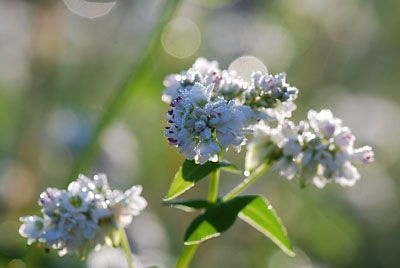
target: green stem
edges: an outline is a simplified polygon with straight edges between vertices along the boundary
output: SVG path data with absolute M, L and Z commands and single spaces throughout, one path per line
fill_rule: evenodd
M 186 245 L 176 265 L 176 268 L 187 268 L 190 263 L 199 245 L 200 244 L 195 244 L 191 245 Z M 218 168 L 217 170 L 213 171 L 210 176 L 210 182 L 208 196 L 208 200 L 211 204 L 216 202 L 218 198 L 218 194 L 219 180 L 220 172 Z
M 97 152 L 97 145 L 103 131 L 113 120 L 120 111 L 126 105 L 142 80 L 151 70 L 160 50 L 162 31 L 165 25 L 173 16 L 181 1 L 182 0 L 167 0 L 160 9 L 163 14 L 159 16 L 159 18 L 152 32 L 148 41 L 145 45 L 146 48 L 141 57 L 138 63 L 133 65 L 127 76 L 121 83 L 109 102 L 105 106 L 104 112 L 100 116 L 91 138 L 84 149 L 81 157 L 77 162 L 68 179 L 71 181 L 76 178 L 77 175 L 85 169 Z
M 227 201 L 235 197 L 244 190 L 252 183 L 260 177 L 260 175 L 264 173 L 270 166 L 270 164 L 266 163 L 260 166 L 254 171 L 251 174 L 251 175 L 243 180 L 242 183 L 237 186 L 231 191 L 223 197 L 223 201 Z
M 134 268 L 132 257 L 131 248 L 130 250 L 129 242 L 127 238 L 126 232 L 125 232 L 124 228 L 121 227 L 119 230 L 121 239 L 121 247 L 123 248 L 124 252 L 125 253 L 129 268 Z
M 194 245 L 189 245 L 185 246 L 183 251 L 175 267 L 178 268 L 187 268 L 192 259 L 199 245 L 200 244 L 192 244 Z
M 217 169 L 213 171 L 210 176 L 210 182 L 208 196 L 208 201 L 211 203 L 215 203 L 217 200 L 218 196 L 218 192 L 219 180 L 220 171 L 221 170 Z

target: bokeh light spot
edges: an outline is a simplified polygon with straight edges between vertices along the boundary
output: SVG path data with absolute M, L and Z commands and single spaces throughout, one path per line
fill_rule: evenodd
M 242 56 L 231 63 L 229 67 L 229 70 L 233 70 L 237 72 L 238 75 L 242 77 L 246 80 L 249 81 L 251 80 L 251 74 L 255 71 L 261 71 L 264 73 L 268 73 L 267 67 L 264 64 L 264 63 L 257 58 L 253 56 Z
M 8 264 L 7 268 L 26 268 L 26 266 L 24 262 L 22 260 L 18 259 L 14 259 L 12 260 L 8 263 Z
M 109 13 L 114 6 L 115 6 L 116 2 L 98 1 L 100 2 L 81 0 L 64 0 L 65 5 L 67 6 L 70 11 L 78 15 L 83 17 L 92 19 L 96 18 L 101 17 Z
M 190 20 L 185 18 L 176 18 L 166 25 L 163 31 L 161 40 L 164 50 L 169 54 L 175 57 L 180 58 L 185 58 L 193 55 L 198 49 L 200 45 L 201 41 L 201 36 L 200 31 L 196 24 Z

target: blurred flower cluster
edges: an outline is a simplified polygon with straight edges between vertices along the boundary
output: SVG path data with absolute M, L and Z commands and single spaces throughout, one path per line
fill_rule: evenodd
M 134 186 L 124 192 L 117 190 L 111 190 L 108 184 L 106 175 L 102 174 L 97 174 L 92 180 L 82 175 L 75 181 L 70 183 L 67 190 L 61 190 L 54 188 L 49 188 L 44 192 L 40 194 L 39 203 L 41 207 L 42 217 L 36 216 L 24 216 L 19 219 L 23 223 L 18 231 L 22 236 L 28 238 L 28 244 L 37 243 L 38 247 L 43 243 L 48 251 L 52 248 L 57 250 L 60 256 L 67 254 L 73 255 L 77 254 L 83 258 L 92 248 L 99 249 L 104 243 L 113 244 L 119 243 L 117 238 L 118 229 L 131 223 L 132 217 L 138 215 L 147 205 L 146 201 L 141 195 L 142 188 L 140 185 Z
M 216 61 L 210 62 L 200 57 L 189 70 L 167 76 L 164 82 L 165 88 L 162 99 L 172 107 L 167 114 L 169 126 L 166 127 L 165 134 L 171 146 L 177 146 L 187 159 L 203 164 L 208 161 L 217 162 L 220 154 L 231 145 L 238 152 L 247 142 L 246 134 L 253 133 L 253 138 L 249 145 L 246 160 L 246 169 L 253 170 L 267 161 L 274 165 L 274 170 L 291 180 L 297 174 L 302 186 L 311 181 L 321 188 L 328 182 L 336 182 L 344 186 L 351 186 L 361 177 L 353 164 L 370 163 L 375 159 L 371 147 L 353 148 L 355 138 L 348 127 L 344 126 L 342 120 L 333 116 L 330 110 L 323 110 L 319 113 L 313 110 L 308 111 L 308 121 L 302 121 L 297 125 L 288 119 L 296 108 L 294 102 L 298 94 L 298 89 L 288 84 L 284 73 L 273 75 L 263 73 L 259 71 L 253 72 L 251 82 L 246 82 L 233 71 L 220 70 Z
M 319 188 L 323 188 L 327 182 L 336 182 L 344 186 L 352 186 L 361 176 L 353 164 L 363 164 L 372 162 L 374 159 L 374 154 L 370 146 L 366 146 L 359 148 L 353 148 L 355 137 L 349 128 L 343 125 L 342 120 L 333 116 L 330 110 L 322 110 L 319 113 L 311 109 L 308 113 L 308 121 L 302 121 L 297 125 L 287 119 L 275 128 L 262 124 L 257 126 L 254 134 L 254 138 L 249 146 L 249 152 L 247 155 L 247 167 L 250 169 L 256 167 L 266 159 L 274 159 L 276 162 L 274 169 L 287 178 L 291 179 L 298 174 L 302 185 L 311 181 Z
M 251 127 L 261 121 L 280 121 L 291 115 L 291 111 L 295 109 L 293 101 L 297 96 L 298 90 L 285 82 L 285 73 L 273 76 L 259 72 L 254 73 L 251 83 L 246 82 L 233 71 L 220 70 L 216 61 L 210 62 L 203 58 L 199 58 L 189 70 L 167 76 L 164 82 L 166 88 L 161 99 L 169 103 L 171 108 L 167 114 L 169 126 L 166 127 L 165 134 L 172 146 L 180 147 L 180 153 L 184 153 L 187 159 L 194 160 L 198 163 L 202 164 L 208 161 L 218 162 L 218 156 L 223 150 L 227 150 L 230 144 L 238 153 L 247 140 L 244 134 L 252 132 Z

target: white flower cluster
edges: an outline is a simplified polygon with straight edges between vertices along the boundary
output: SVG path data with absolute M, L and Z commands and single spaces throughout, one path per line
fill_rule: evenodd
M 252 108 L 264 114 L 266 119 L 270 121 L 276 120 L 280 122 L 286 118 L 291 118 L 291 112 L 296 109 L 296 105 L 292 102 L 297 98 L 298 93 L 298 89 L 289 85 L 286 81 L 286 73 L 281 73 L 274 76 L 260 72 L 254 72 L 252 75 L 252 82 L 248 89 L 244 93 L 244 104 L 248 105 Z
M 308 113 L 308 121 L 303 121 L 295 127 L 294 123 L 286 119 L 276 128 L 271 128 L 265 125 L 259 126 L 255 133 L 255 138 L 252 143 L 250 152 L 248 155 L 247 164 L 249 168 L 256 166 L 263 160 L 259 157 L 273 157 L 276 162 L 274 169 L 279 171 L 281 175 L 291 179 L 296 175 L 299 175 L 301 182 L 306 183 L 312 180 L 317 187 L 322 188 L 329 182 L 336 182 L 343 186 L 352 186 L 360 177 L 359 173 L 354 164 L 363 164 L 372 162 L 374 159 L 374 154 L 370 146 L 365 146 L 357 149 L 353 147 L 355 139 L 349 128 L 343 125 L 342 120 L 334 117 L 330 110 L 323 110 L 318 113 L 312 109 Z M 275 148 L 266 152 L 266 148 L 265 144 L 272 144 Z M 261 149 L 261 151 L 254 153 Z
M 176 99 L 184 90 L 189 90 L 197 83 L 199 83 L 206 87 L 212 84 L 213 86 L 213 96 L 220 96 L 228 99 L 232 99 L 242 94 L 247 88 L 247 83 L 242 78 L 238 77 L 234 71 L 222 70 L 218 69 L 218 62 L 214 61 L 209 62 L 204 58 L 198 58 L 190 69 L 186 71 L 183 71 L 179 74 L 172 74 L 167 76 L 164 82 L 165 89 L 162 98 L 164 102 L 170 103 Z
M 296 108 L 293 101 L 297 96 L 298 90 L 285 82 L 285 73 L 273 76 L 259 72 L 253 73 L 251 84 L 246 82 L 232 71 L 218 69 L 218 62 L 209 62 L 203 58 L 199 58 L 190 69 L 179 74 L 168 75 L 164 83 L 166 88 L 162 97 L 164 101 L 170 104 L 171 108 L 167 114 L 169 126 L 166 127 L 165 134 L 169 141 L 170 145 L 180 148 L 180 153 L 184 153 L 187 159 L 194 160 L 198 163 L 203 164 L 208 161 L 218 161 L 218 155 L 223 150 L 227 150 L 230 144 L 238 153 L 243 145 L 247 144 L 247 140 L 244 134 L 253 132 L 249 129 L 260 120 L 270 121 L 274 120 L 281 121 L 285 118 L 291 116 L 291 112 Z
M 110 237 L 112 232 L 131 223 L 132 217 L 138 215 L 147 205 L 146 200 L 140 196 L 142 189 L 140 185 L 134 186 L 126 191 L 122 192 L 118 190 L 111 190 L 108 184 L 106 175 L 102 174 L 97 174 L 92 180 L 82 175 L 75 181 L 70 183 L 67 190 L 61 190 L 54 188 L 49 188 L 44 192 L 40 194 L 39 204 L 41 207 L 42 217 L 36 216 L 26 216 L 19 219 L 23 223 L 18 231 L 22 236 L 28 238 L 28 245 L 37 242 L 45 244 L 47 252 L 51 248 L 58 250 L 60 256 L 67 254 L 72 255 L 76 253 L 81 256 L 85 256 L 86 252 L 93 248 L 98 248 L 105 243 L 105 240 Z
M 246 139 L 243 134 L 249 131 L 246 128 L 250 122 L 251 110 L 246 106 L 236 106 L 233 100 L 228 102 L 220 96 L 211 101 L 212 84 L 206 88 L 201 83 L 197 83 L 189 90 L 184 91 L 169 105 L 173 108 L 168 112 L 168 123 L 172 124 L 166 127 L 165 134 L 171 144 L 180 148 L 180 153 L 184 153 L 187 159 L 194 160 L 198 163 L 203 164 L 210 160 L 216 162 L 218 161 L 218 154 L 222 149 L 226 150 L 230 144 L 239 152 L 242 145 L 246 144 Z

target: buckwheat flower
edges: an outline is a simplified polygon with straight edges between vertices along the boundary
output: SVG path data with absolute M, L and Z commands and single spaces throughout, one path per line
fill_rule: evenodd
M 20 235 L 24 237 L 27 237 L 28 239 L 27 243 L 30 245 L 38 239 L 39 239 L 43 229 L 43 219 L 37 216 L 25 216 L 20 218 L 20 222 L 24 222 L 19 230 Z
M 334 139 L 334 142 L 336 146 L 343 148 L 352 147 L 354 143 L 355 139 L 355 137 L 351 132 L 351 130 L 347 127 L 343 127 L 343 128 L 339 130 Z
M 165 78 L 164 83 L 165 88 L 162 96 L 162 100 L 167 103 L 171 103 L 180 93 L 185 90 L 189 90 L 193 87 L 195 83 L 200 83 L 206 86 L 210 85 L 211 83 L 218 84 L 222 79 L 222 73 L 220 69 L 218 69 L 218 63 L 215 61 L 211 61 L 211 62 L 204 58 L 198 58 L 190 69 L 183 71 L 179 74 L 173 74 L 169 75 Z M 225 72 L 224 76 L 226 77 L 229 75 Z
M 221 78 L 216 85 L 216 95 L 223 97 L 230 100 L 231 99 L 239 98 L 248 87 L 248 83 L 242 78 L 238 76 L 237 75 L 235 71 L 227 71 L 225 70 L 221 72 Z
M 361 164 L 365 164 L 370 163 L 374 161 L 374 152 L 373 152 L 371 147 L 369 146 L 365 146 L 360 148 L 355 149 L 353 153 L 354 161 Z
M 253 126 L 252 140 L 247 145 L 247 150 L 245 162 L 245 166 L 247 171 L 253 170 L 259 166 L 264 162 L 270 157 L 271 153 L 276 146 L 275 144 L 279 143 L 283 138 L 282 133 L 278 129 L 272 128 L 268 125 L 261 121 L 260 123 Z
M 249 132 L 248 127 L 252 115 L 252 111 L 249 107 L 243 106 L 237 106 L 234 100 L 227 101 L 221 97 L 212 99 L 214 84 L 210 84 L 208 88 L 197 82 L 191 89 L 183 92 L 170 104 L 171 108 L 167 113 L 168 121 L 171 125 L 166 127 L 165 134 L 169 141 L 170 145 L 180 148 L 179 153 L 184 153 L 187 159 L 194 160 L 198 163 L 203 164 L 208 161 L 218 161 L 218 153 L 222 150 L 227 150 L 230 145 L 238 152 L 247 141 L 244 134 Z
M 280 134 L 280 140 L 277 142 L 276 138 L 274 139 L 277 145 L 281 150 L 282 156 L 277 162 L 273 169 L 274 170 L 278 170 L 280 174 L 288 178 L 288 179 L 292 179 L 300 170 L 299 165 L 296 160 L 299 156 L 302 150 L 303 142 L 302 136 L 298 134 L 298 130 L 294 124 L 294 123 L 288 120 L 287 119 L 274 130 Z M 275 138 L 277 135 L 275 133 Z
M 285 118 L 291 117 L 291 112 L 296 109 L 296 105 L 292 102 L 297 98 L 298 93 L 298 89 L 289 85 L 286 81 L 286 74 L 282 73 L 275 75 L 264 74 L 261 72 L 254 72 L 252 75 L 252 80 L 246 91 L 244 93 L 244 104 L 249 106 L 263 115 L 264 119 L 271 121 L 281 121 Z
M 209 61 L 205 58 L 201 57 L 199 57 L 195 62 L 190 70 L 192 71 L 196 71 L 203 75 L 207 75 L 209 72 L 209 70 L 218 70 L 219 66 L 218 62 L 216 61 Z
M 69 184 L 67 190 L 61 190 L 54 188 L 49 188 L 44 192 L 40 194 L 39 203 L 41 207 L 42 216 L 28 216 L 20 218 L 22 224 L 19 231 L 22 236 L 28 238 L 28 244 L 37 242 L 45 244 L 47 251 L 51 248 L 56 249 L 60 256 L 67 254 L 73 255 L 77 254 L 84 257 L 87 252 L 92 249 L 101 247 L 114 230 L 127 225 L 132 221 L 132 216 L 138 215 L 147 205 L 145 199 L 140 196 L 141 192 L 141 186 L 135 186 L 124 192 L 110 189 L 105 174 L 97 174 L 92 180 L 81 174 L 77 180 Z
M 118 195 L 115 200 L 118 205 L 116 207 L 114 212 L 117 217 L 117 222 L 123 227 L 129 225 L 132 221 L 133 216 L 139 215 L 142 210 L 147 206 L 146 200 L 140 195 L 142 191 L 142 187 L 139 185 L 132 187 L 123 193 Z
M 293 123 L 287 120 L 280 124 L 275 128 L 271 127 L 263 122 L 261 122 L 253 127 L 253 137 L 251 141 L 247 146 L 246 163 L 245 165 L 247 170 L 252 170 L 256 168 L 264 162 L 271 160 L 276 157 L 277 153 L 281 157 L 283 153 L 285 155 L 277 165 L 274 170 L 282 170 L 283 173 L 286 173 L 285 169 L 287 168 L 292 170 L 297 169 L 291 162 L 299 153 L 301 149 L 300 143 L 297 132 Z
M 321 135 L 325 138 L 330 138 L 341 128 L 342 124 L 342 120 L 334 117 L 333 116 L 332 111 L 326 109 L 319 112 L 319 113 L 311 109 L 308 113 L 308 121 L 310 125 L 314 130 L 317 133 Z
M 350 186 L 354 185 L 356 181 L 360 179 L 360 175 L 355 165 L 369 163 L 374 160 L 374 154 L 370 146 L 366 146 L 359 148 L 354 148 L 355 137 L 349 128 L 343 125 L 342 120 L 333 116 L 330 110 L 322 110 L 320 113 L 312 110 L 308 112 L 308 121 L 302 121 L 296 126 L 289 120 L 284 120 L 275 128 L 266 127 L 261 128 L 264 139 L 255 138 L 251 141 L 252 148 L 262 148 L 263 144 L 272 142 L 279 150 L 273 154 L 268 155 L 270 161 L 275 162 L 273 169 L 289 179 L 298 176 L 303 186 L 309 182 L 313 181 L 316 186 L 322 188 L 328 183 L 335 182 L 343 186 Z M 253 163 L 261 163 L 266 160 L 251 159 L 246 162 Z M 252 152 L 245 157 L 256 158 L 259 154 Z M 254 131 L 259 135 L 259 131 Z

